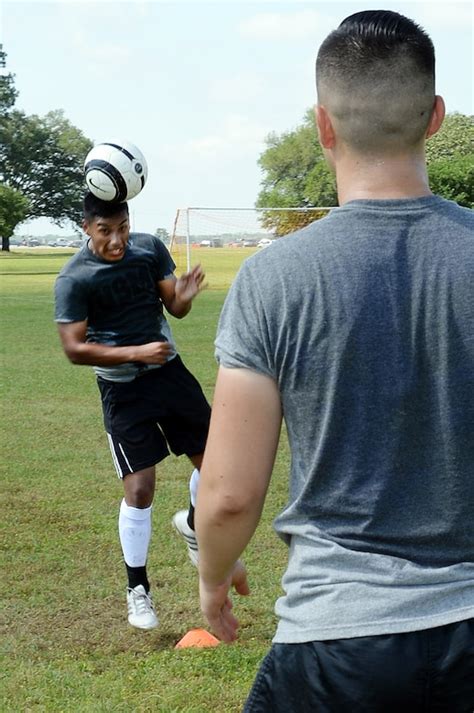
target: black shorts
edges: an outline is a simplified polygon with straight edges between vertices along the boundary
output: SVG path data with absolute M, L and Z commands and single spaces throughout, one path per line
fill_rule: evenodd
M 177 455 L 185 454 L 191 456 L 201 454 L 204 450 L 207 438 L 211 409 L 198 382 L 184 365 L 181 358 L 177 356 L 162 367 L 147 371 L 130 382 L 113 382 L 98 378 L 98 385 L 101 394 L 104 422 L 114 463 L 118 475 L 121 479 L 126 475 L 154 465 L 164 459 L 170 451 Z
M 474 619 L 416 632 L 294 644 L 274 644 L 261 666 L 244 709 L 244 713 L 474 713 Z

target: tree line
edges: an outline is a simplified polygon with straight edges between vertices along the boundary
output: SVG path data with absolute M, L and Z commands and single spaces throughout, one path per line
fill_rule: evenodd
M 14 107 L 18 96 L 13 74 L 3 71 L 0 75 L 0 230 L 3 250 L 9 250 L 9 240 L 18 224 L 28 219 L 47 217 L 60 226 L 68 221 L 80 226 L 84 189 L 83 162 L 93 142 L 66 119 L 62 110 L 52 110 L 44 116 L 28 115 Z M 308 110 L 298 128 L 278 135 L 273 133 L 266 138 L 266 148 L 258 159 L 263 175 L 262 186 L 255 207 L 298 207 L 337 206 L 337 195 L 334 177 L 327 165 L 317 138 L 313 110 Z M 474 207 L 474 117 L 453 112 L 448 114 L 440 131 L 427 142 L 426 151 L 430 186 L 434 193 L 468 207 Z M 278 236 L 289 232 L 323 215 L 313 212 L 303 214 L 267 212 L 263 218 L 264 226 Z M 0 44 L 0 70 L 6 67 L 6 54 Z
M 256 202 L 257 208 L 276 207 L 280 208 L 338 206 L 335 178 L 325 161 L 317 136 L 313 110 L 308 110 L 304 116 L 302 124 L 292 131 L 285 132 L 279 135 L 272 133 L 266 139 L 266 150 L 260 155 L 259 163 L 263 174 L 262 187 Z M 430 188 L 436 194 L 470 208 L 474 208 L 474 117 L 458 113 L 447 114 L 440 131 L 427 141 L 426 152 Z M 274 231 L 276 235 L 282 235 L 313 220 L 319 216 L 309 209 L 307 215 L 269 212 L 263 215 L 264 226 Z
M 78 226 L 81 221 L 82 202 L 84 191 L 83 161 L 93 144 L 82 132 L 68 121 L 61 110 L 50 111 L 44 116 L 28 115 L 14 107 L 18 95 L 12 74 L 3 72 L 0 76 L 0 234 L 2 240 L 2 250 L 9 250 L 9 240 L 18 224 L 28 219 L 47 217 L 60 226 L 69 221 Z M 0 68 L 6 68 L 6 55 L 0 44 Z

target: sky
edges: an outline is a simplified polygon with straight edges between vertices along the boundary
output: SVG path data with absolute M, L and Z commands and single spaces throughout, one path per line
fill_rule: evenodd
M 262 176 L 258 163 L 268 134 L 289 131 L 300 125 L 306 110 L 315 104 L 314 62 L 320 43 L 348 15 L 364 9 L 388 9 L 402 13 L 421 24 L 434 41 L 437 60 L 437 93 L 444 95 L 448 110 L 473 114 L 473 7 L 471 1 L 389 2 L 362 0 L 355 2 L 251 1 L 141 0 L 88 2 L 83 0 L 30 1 L 0 0 L 0 39 L 7 54 L 7 71 L 14 74 L 19 95 L 16 106 L 28 114 L 45 115 L 49 110 L 63 109 L 67 118 L 95 143 L 123 137 L 139 147 L 147 159 L 149 171 L 145 189 L 129 203 L 133 229 L 152 233 L 159 226 L 171 231 L 177 209 L 191 206 L 252 207 L 258 197 Z M 45 219 L 23 223 L 16 234 L 72 233 L 70 227 L 63 231 Z

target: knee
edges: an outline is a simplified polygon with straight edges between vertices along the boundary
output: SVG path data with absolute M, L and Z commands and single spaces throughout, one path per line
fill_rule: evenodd
M 154 495 L 154 482 L 151 482 L 147 479 L 136 477 L 134 473 L 126 477 L 124 481 L 125 493 L 125 498 L 127 505 L 141 509 L 149 507 L 152 504 Z

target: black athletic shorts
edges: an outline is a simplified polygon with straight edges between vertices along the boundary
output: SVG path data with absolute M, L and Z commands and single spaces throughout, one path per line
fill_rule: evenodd
M 474 713 L 474 619 L 423 631 L 327 641 L 318 641 L 299 644 L 274 644 L 262 663 L 244 709 L 244 713 Z
M 164 366 L 144 372 L 130 382 L 114 382 L 98 378 L 98 385 L 101 394 L 104 422 L 114 463 L 118 475 L 121 479 L 126 475 L 154 465 L 164 459 L 170 451 L 177 455 L 185 454 L 191 456 L 201 454 L 204 450 L 207 438 L 211 409 L 197 380 L 187 369 L 180 358 L 176 356 Z

